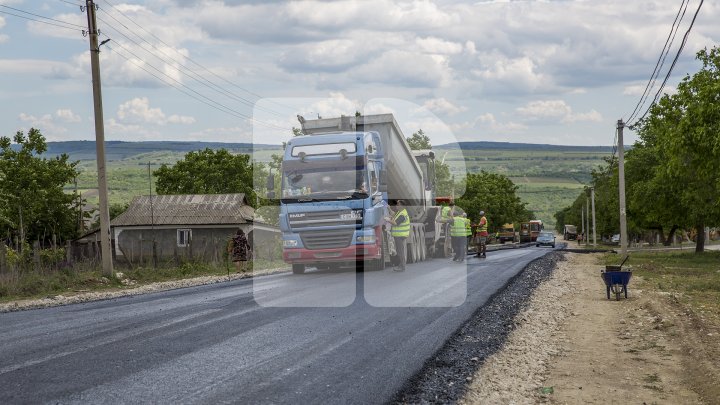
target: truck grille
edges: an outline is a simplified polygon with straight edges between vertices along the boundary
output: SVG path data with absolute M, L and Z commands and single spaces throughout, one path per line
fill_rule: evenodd
M 298 229 L 321 226 L 352 225 L 358 225 L 362 223 L 362 217 L 357 218 L 341 219 L 342 215 L 348 215 L 353 212 L 349 210 L 317 211 L 313 211 L 301 213 L 289 214 L 289 224 L 294 229 Z
M 350 245 L 354 231 L 354 229 L 337 229 L 335 230 L 310 231 L 300 233 L 300 234 L 304 247 L 311 250 L 322 249 L 344 248 Z

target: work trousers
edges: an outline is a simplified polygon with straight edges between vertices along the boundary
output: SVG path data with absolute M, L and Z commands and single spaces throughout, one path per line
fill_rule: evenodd
M 396 257 L 395 262 L 397 266 L 402 271 L 406 270 L 407 254 L 406 243 L 407 237 L 394 237 L 395 246 L 396 252 Z
M 454 260 L 459 261 L 464 260 L 466 255 L 467 251 L 466 243 L 467 239 L 465 236 L 452 236 L 452 242 L 454 254 Z

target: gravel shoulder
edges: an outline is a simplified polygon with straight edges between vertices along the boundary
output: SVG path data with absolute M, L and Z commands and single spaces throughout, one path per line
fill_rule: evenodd
M 603 403 L 691 404 L 714 403 L 720 396 L 720 389 L 716 383 L 720 374 L 717 345 L 707 345 L 713 334 L 708 335 L 697 318 L 684 309 L 670 296 L 649 290 L 634 289 L 640 282 L 636 279 L 631 282 L 629 300 L 606 300 L 604 284 L 599 276 L 601 268 L 596 255 L 567 253 L 567 261 L 560 262 L 550 277 L 536 288 L 528 304 L 515 318 L 516 327 L 509 335 L 502 348 L 483 362 L 472 378 L 472 382 L 460 402 L 466 404 L 502 403 L 507 404 L 549 403 L 554 404 Z

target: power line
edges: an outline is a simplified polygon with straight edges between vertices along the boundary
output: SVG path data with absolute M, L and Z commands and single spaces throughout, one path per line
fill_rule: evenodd
M 178 84 L 179 86 L 175 85 L 147 69 L 142 65 L 116 50 L 116 54 L 167 85 L 217 110 L 242 119 L 246 119 L 265 126 L 282 130 L 287 130 L 287 127 L 281 127 L 277 125 L 257 120 L 250 116 L 241 113 L 198 92 L 166 74 L 151 64 L 146 64 L 162 75 L 166 77 Z M 115 43 L 126 52 L 133 56 L 137 59 L 142 60 L 139 56 L 119 43 Z M 108 45 L 111 50 L 113 48 Z
M 169 60 L 177 64 L 185 70 L 177 69 L 183 72 L 189 77 L 198 83 L 207 87 L 214 91 L 218 92 L 233 100 L 238 101 L 251 107 L 254 107 L 254 103 L 251 101 L 238 96 L 192 71 L 179 60 L 175 59 L 168 55 L 161 49 L 136 34 L 135 35 L 143 42 L 148 44 L 157 51 L 167 56 Z M 163 58 L 145 47 L 141 43 L 130 37 L 120 30 L 115 27 L 111 24 L 99 17 L 99 20 L 116 33 L 122 36 L 150 55 L 153 56 L 163 63 L 172 64 L 168 60 Z M 131 33 L 133 31 L 120 21 L 110 14 L 105 13 Z M 279 117 L 285 117 L 284 115 L 258 106 L 257 108 L 276 115 Z
M 675 36 L 683 19 L 689 3 L 689 0 L 683 0 L 673 22 L 660 55 L 653 71 L 640 99 L 631 114 L 627 119 L 627 122 L 631 122 L 643 107 L 651 91 L 668 55 L 674 41 Z
M 264 98 L 263 96 L 245 88 L 217 74 L 188 56 L 181 55 L 191 63 L 226 83 L 260 99 Z M 149 31 L 129 17 L 115 6 L 113 3 L 108 0 L 103 0 L 107 3 L 118 13 L 124 17 L 138 28 L 148 34 L 167 47 L 174 50 L 176 53 L 180 54 L 175 48 L 169 45 L 156 35 Z M 296 108 L 271 100 L 267 100 L 276 105 L 282 107 L 294 113 L 295 109 Z M 134 32 L 124 25 L 123 26 L 131 32 Z M 108 15 L 112 15 L 109 12 Z M 281 116 L 283 115 L 279 114 L 277 115 Z
M 12 7 L 5 5 L 0 4 L 0 7 L 2 7 L 15 11 L 41 18 L 47 20 L 76 27 L 81 28 L 85 28 L 84 26 L 64 21 L 48 17 L 30 12 Z
M 660 87 L 656 93 L 652 103 L 648 107 L 642 116 L 633 123 L 630 127 L 631 129 L 639 122 L 643 120 L 649 111 L 657 102 L 679 58 L 685 46 L 689 35 L 698 15 L 701 8 L 705 0 L 701 0 L 698 6 L 691 22 L 683 37 L 683 39 L 678 50 L 668 71 Z
M 13 16 L 31 21 L 48 25 L 66 29 L 76 31 L 80 28 L 75 28 L 64 25 L 57 24 L 49 21 L 45 21 L 13 13 L 1 10 L 0 9 L 0 13 Z M 54 21 L 58 21 L 62 23 L 72 25 L 76 25 L 74 24 L 68 23 L 58 20 L 51 19 L 47 17 L 42 17 Z M 8 6 L 0 5 L 0 6 L 4 7 Z M 81 25 L 77 27 L 83 28 Z M 32 13 L 27 13 L 30 14 Z

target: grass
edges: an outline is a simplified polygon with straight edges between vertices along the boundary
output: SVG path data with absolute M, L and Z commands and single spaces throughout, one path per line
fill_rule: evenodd
M 667 251 L 663 252 L 632 252 L 626 265 L 632 266 L 634 275 L 642 277 L 642 288 L 649 288 L 675 295 L 678 299 L 691 306 L 693 310 L 703 313 L 712 314 L 720 314 L 720 251 L 707 251 L 701 254 L 697 254 L 691 251 Z M 619 259 L 617 255 L 605 255 L 605 264 L 617 264 Z
M 108 278 L 103 276 L 100 269 L 96 267 L 82 264 L 53 271 L 26 271 L 0 275 L 0 303 L 22 299 L 28 299 L 70 294 L 81 292 L 132 288 L 155 282 L 170 281 L 203 276 L 222 276 L 235 271 L 231 263 L 227 267 L 223 264 L 187 263 L 177 267 L 160 267 L 156 269 L 149 267 L 137 267 L 133 269 L 115 268 L 116 272 L 122 272 L 125 277 L 135 282 L 131 287 L 123 284 L 116 278 Z M 284 262 L 280 261 L 257 260 L 253 263 L 256 270 L 267 270 L 286 266 Z

